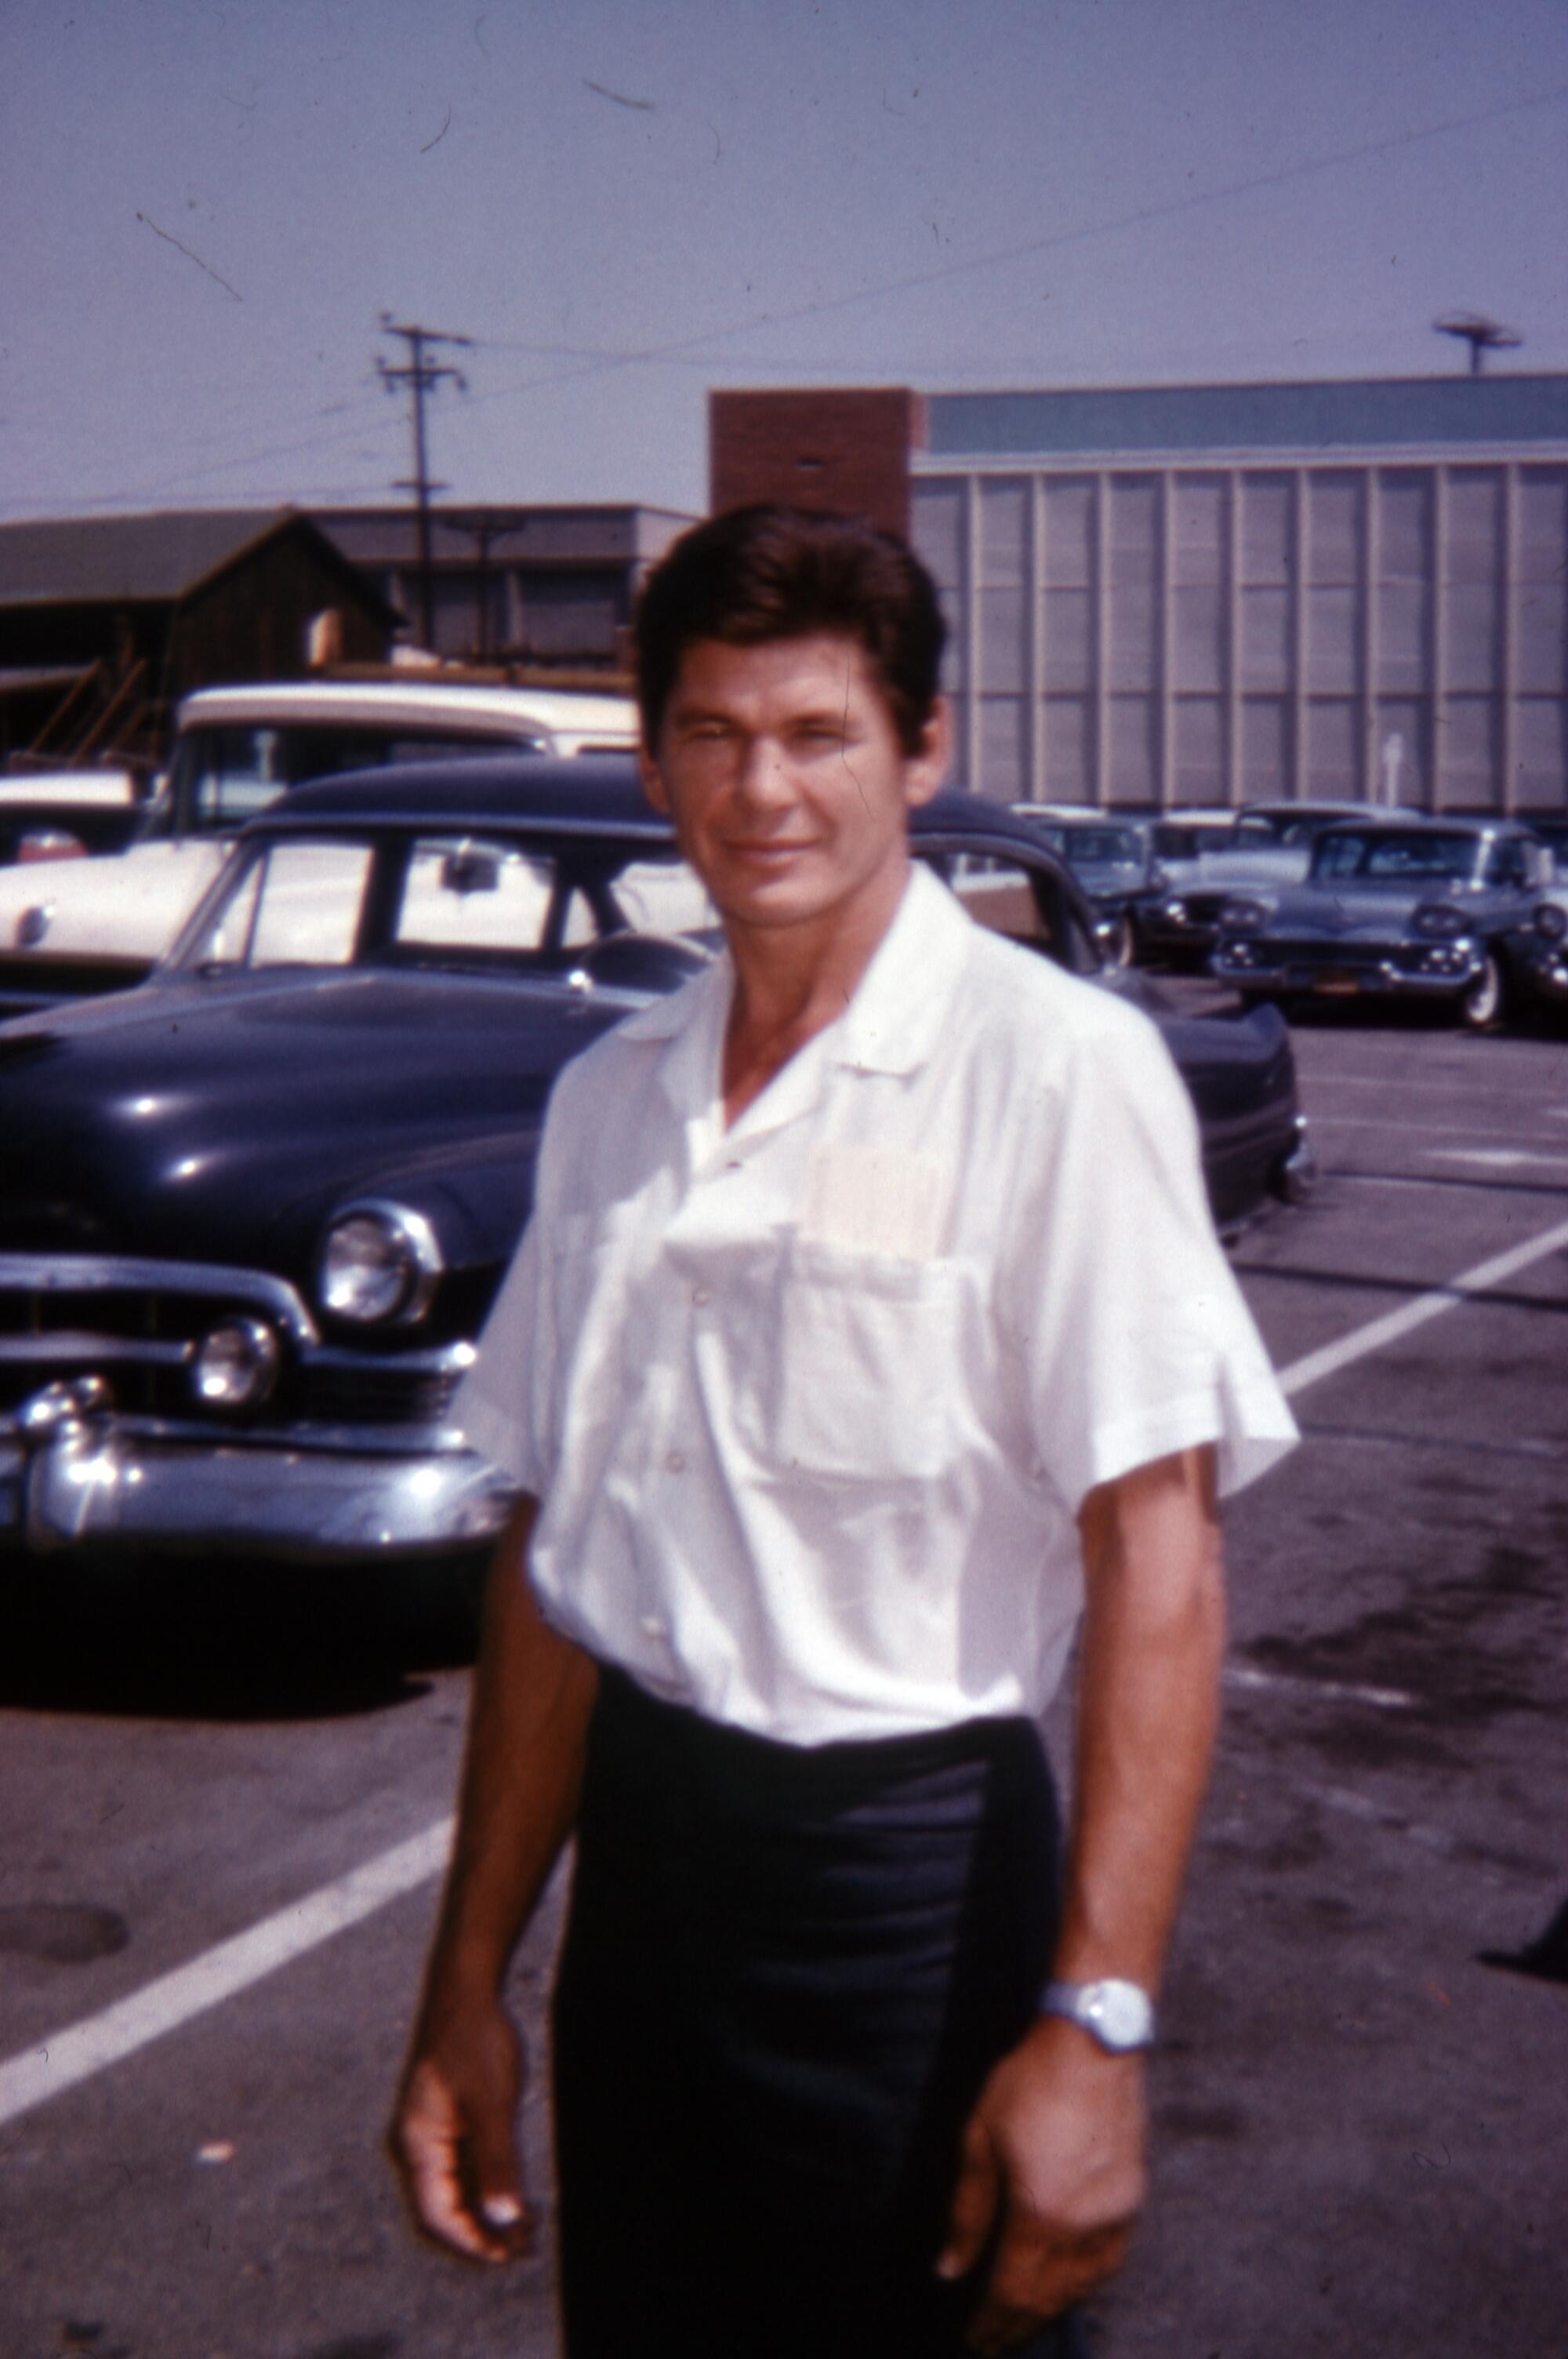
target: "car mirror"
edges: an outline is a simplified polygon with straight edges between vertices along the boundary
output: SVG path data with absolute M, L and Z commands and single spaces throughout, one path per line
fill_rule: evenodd
M 493 853 L 468 850 L 460 850 L 448 853 L 443 861 L 440 875 L 441 886 L 446 891 L 463 897 L 499 891 L 501 863 Z

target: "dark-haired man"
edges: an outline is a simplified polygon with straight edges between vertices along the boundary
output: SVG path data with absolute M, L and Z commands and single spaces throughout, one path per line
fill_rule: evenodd
M 460 2251 L 503 2258 L 524 2215 L 513 2127 L 521 2062 L 499 1995 L 509 1951 L 568 1832 L 578 1855 L 555 2011 L 557 2143 L 567 2350 L 580 2359 L 947 2359 L 963 2349 L 1064 2354 L 1076 2347 L 1070 2308 L 1116 2267 L 1143 2191 L 1142 2050 L 1212 1741 L 1223 1619 L 1215 1497 L 1288 1447 L 1294 1430 L 1208 1223 L 1186 1097 L 1153 1028 L 1123 1005 L 983 932 L 908 854 L 907 810 L 935 792 L 948 757 L 935 592 L 903 545 L 844 521 L 756 508 L 693 529 L 650 580 L 637 624 L 645 781 L 722 915 L 727 958 L 590 1049 L 558 1083 L 540 1155 L 535 1211 L 462 1398 L 463 1422 L 524 1494 L 493 1576 L 452 1870 L 395 2139 L 418 2218 Z M 1037 1723 L 1059 1677 L 1084 1606 L 1072 1824 L 1058 1900 L 1054 1801 Z

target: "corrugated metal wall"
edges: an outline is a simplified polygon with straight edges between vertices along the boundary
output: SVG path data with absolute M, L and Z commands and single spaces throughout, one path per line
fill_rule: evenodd
M 927 468 L 913 483 L 913 538 L 940 582 L 953 635 L 947 684 L 958 705 L 960 776 L 990 796 L 1110 806 L 1230 804 L 1262 797 L 1390 799 L 1436 809 L 1529 810 L 1568 805 L 1568 465 L 1472 458 L 1431 462 Z

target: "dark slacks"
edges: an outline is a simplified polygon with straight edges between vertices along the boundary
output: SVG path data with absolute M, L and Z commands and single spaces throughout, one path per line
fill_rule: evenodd
M 991 2063 L 1027 2029 L 1054 1946 L 1058 1829 L 1053 1786 L 1036 1730 L 1024 1721 L 984 1722 L 927 1736 L 801 1749 L 733 1732 L 649 1699 L 619 1674 L 605 1674 L 589 1738 L 573 1893 L 555 2002 L 555 2075 L 563 2308 L 568 2359 L 955 2359 L 978 2288 L 935 2278 L 963 2124 Z M 1069 2321 L 1031 2343 L 1028 2359 L 1064 2359 L 1082 2347 Z

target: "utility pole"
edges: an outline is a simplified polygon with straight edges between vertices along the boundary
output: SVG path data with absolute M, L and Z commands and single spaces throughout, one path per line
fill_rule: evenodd
M 477 564 L 475 653 L 478 662 L 487 662 L 492 651 L 490 643 L 492 610 L 491 591 L 492 576 L 490 560 L 492 547 L 497 542 L 526 527 L 519 522 L 505 523 L 481 510 L 469 514 L 455 514 L 449 511 L 444 520 L 449 529 L 468 535 L 474 540 Z
M 471 348 L 471 338 L 434 331 L 420 325 L 395 322 L 388 312 L 380 315 L 384 332 L 404 338 L 408 347 L 407 363 L 395 367 L 377 356 L 376 367 L 389 393 L 406 384 L 412 392 L 415 451 L 415 479 L 397 482 L 393 487 L 415 492 L 418 560 L 421 640 L 426 648 L 433 651 L 434 631 L 429 504 L 431 491 L 448 487 L 431 481 L 428 474 L 425 415 L 426 395 L 444 378 L 451 378 L 461 392 L 467 389 L 467 381 L 458 368 L 427 358 L 427 348 L 438 345 Z
M 1465 312 L 1447 316 L 1433 322 L 1434 331 L 1453 336 L 1466 342 L 1470 351 L 1469 374 L 1479 376 L 1484 372 L 1484 355 L 1487 352 L 1519 348 L 1524 341 L 1519 334 L 1482 315 Z

